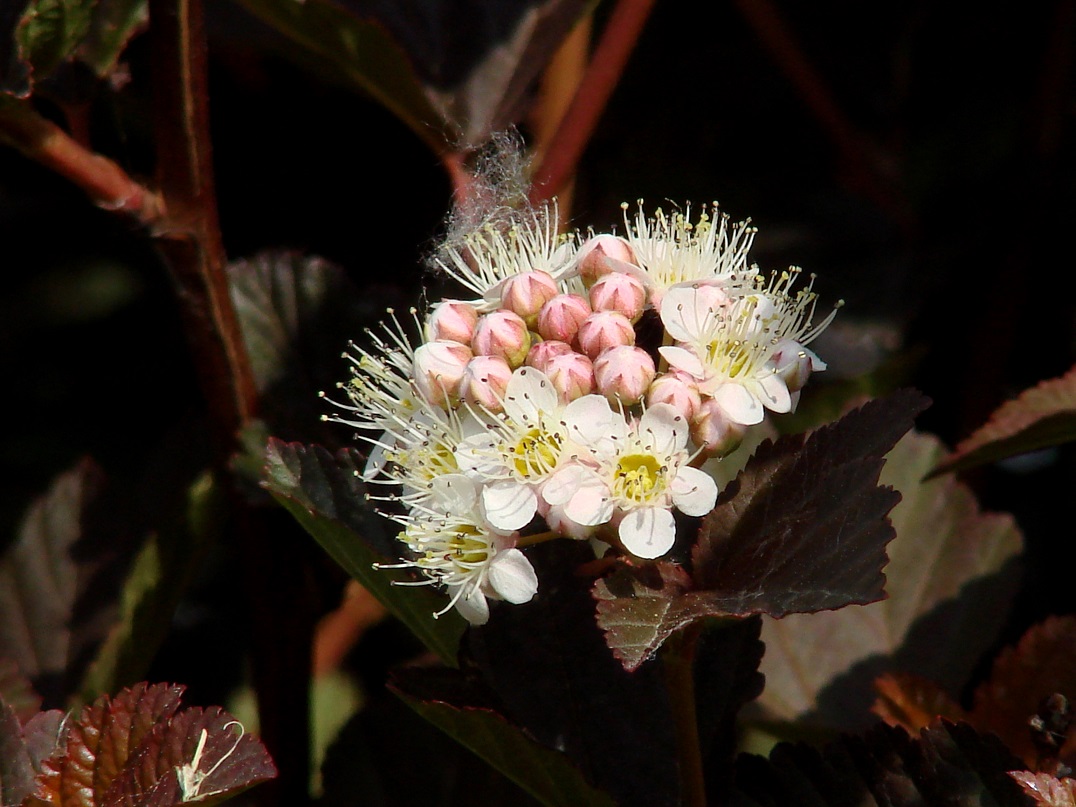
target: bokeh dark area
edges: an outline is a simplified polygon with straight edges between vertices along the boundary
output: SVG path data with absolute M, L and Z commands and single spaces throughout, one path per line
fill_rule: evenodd
M 834 378 L 854 372 L 883 348 L 888 351 L 889 383 L 915 385 L 935 401 L 919 425 L 954 445 L 1004 400 L 1041 380 L 1063 374 L 1076 360 L 1069 243 L 1076 206 L 1073 79 L 1076 3 L 1066 0 L 1029 4 L 885 3 L 777 3 L 783 20 L 849 129 L 819 118 L 786 62 L 797 52 L 768 45 L 741 3 L 659 3 L 581 163 L 571 213 L 579 227 L 618 225 L 621 202 L 644 198 L 649 205 L 718 200 L 735 221 L 750 215 L 759 229 L 754 256 L 766 268 L 796 263 L 817 274 L 824 307 L 837 298 L 847 301 L 830 338 L 818 344 Z M 209 452 L 196 435 L 202 405 L 169 279 L 144 236 L 91 204 L 77 190 L 6 148 L 0 148 L 0 242 L 4 250 L 4 290 L 0 298 L 0 369 L 7 391 L 5 437 L 0 443 L 0 523 L 9 537 L 28 502 L 82 455 L 92 455 L 121 489 L 134 490 L 169 445 L 178 465 L 195 467 Z M 452 190 L 435 156 L 385 109 L 296 65 L 281 54 L 280 41 L 232 5 L 210 3 L 214 146 L 221 220 L 228 253 L 237 259 L 271 247 L 289 247 L 337 261 L 357 284 L 371 323 L 385 306 L 413 304 L 423 279 L 422 257 L 434 245 Z M 1073 449 L 1066 447 L 969 475 L 987 509 L 1012 511 L 1027 536 L 1027 576 L 1004 641 L 1047 614 L 1073 611 L 1073 535 L 1068 508 L 1075 482 Z M 151 174 L 146 42 L 137 39 L 129 49 L 131 84 L 98 97 L 92 119 L 95 145 L 136 174 Z M 217 642 L 206 628 L 170 643 L 163 656 L 181 665 L 193 642 Z M 193 605 L 181 617 L 210 624 L 214 608 L 235 608 L 234 595 Z M 193 666 L 158 670 L 165 677 L 198 676 Z

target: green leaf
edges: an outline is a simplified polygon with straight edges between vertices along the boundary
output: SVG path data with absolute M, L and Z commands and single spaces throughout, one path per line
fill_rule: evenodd
M 899 500 L 899 494 L 878 484 L 884 455 L 911 426 L 913 416 L 927 406 L 925 397 L 906 389 L 869 403 L 808 435 L 787 436 L 760 446 L 736 481 L 724 489 L 714 510 L 704 518 L 694 550 L 691 579 L 666 562 L 651 569 L 630 569 L 595 585 L 599 622 L 613 651 L 629 670 L 638 666 L 675 631 L 707 617 L 741 617 L 759 613 L 780 617 L 797 612 L 808 613 L 870 602 L 883 598 L 885 547 L 894 534 L 886 514 Z
M 1008 613 L 1008 607 L 1019 581 L 1015 560 L 1022 547 L 1021 534 L 1008 514 L 982 513 L 971 491 L 952 477 L 921 483 L 923 475 L 945 452 L 937 438 L 912 432 L 889 453 L 879 481 L 897 489 L 903 496 L 890 515 L 896 537 L 888 546 L 887 599 L 866 606 L 765 621 L 763 635 L 768 650 L 761 666 L 768 684 L 758 703 L 767 720 L 797 721 L 831 729 L 851 730 L 865 727 L 870 719 L 867 709 L 874 699 L 873 680 L 882 673 L 903 670 L 929 678 L 950 692 L 958 694 L 983 653 L 990 647 Z
M 365 486 L 357 475 L 359 455 L 351 449 L 343 449 L 334 456 L 320 446 L 308 446 L 271 439 L 267 451 L 264 486 L 351 576 L 360 582 L 419 638 L 447 664 L 454 665 L 458 644 L 466 623 L 454 610 L 436 618 L 432 615 L 447 606 L 446 599 L 424 586 L 398 586 L 393 583 L 416 582 L 416 578 L 399 569 L 374 569 L 374 563 L 394 563 L 394 540 L 386 531 L 387 523 L 371 509 L 365 499 Z
M 1045 381 L 1033 388 L 1026 390 L 1015 399 L 1004 404 L 991 415 L 988 422 L 959 444 L 951 455 L 933 469 L 932 475 L 971 468 L 1023 453 L 1076 440 L 1076 366 L 1062 377 Z
M 411 668 L 396 671 L 389 685 L 412 709 L 479 756 L 546 805 L 612 807 L 614 803 L 608 795 L 591 787 L 564 754 L 538 744 L 496 711 L 489 695 L 455 671 Z
M 78 48 L 76 55 L 79 60 L 87 65 L 100 77 L 108 76 L 115 68 L 129 41 L 148 24 L 148 0 L 97 0 L 87 36 Z
M 96 0 L 33 0 L 23 14 L 16 34 L 19 50 L 32 69 L 35 83 L 50 74 L 63 62 L 72 57 L 77 46 L 89 31 Z
M 213 540 L 214 529 L 220 522 L 222 501 L 212 475 L 207 471 L 194 483 L 188 494 L 188 512 L 185 520 L 165 533 L 151 535 L 135 558 L 121 592 L 119 616 L 84 676 L 80 689 L 84 701 L 91 701 L 102 693 L 116 691 L 143 678 L 154 656 L 170 629 L 176 606 L 202 563 Z

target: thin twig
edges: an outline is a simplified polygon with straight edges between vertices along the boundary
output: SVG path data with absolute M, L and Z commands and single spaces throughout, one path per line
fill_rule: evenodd
M 674 722 L 681 784 L 681 801 L 687 807 L 706 807 L 707 801 L 703 763 L 698 731 L 695 692 L 694 670 L 695 654 L 702 627 L 702 622 L 696 622 L 669 638 L 662 648 L 661 653 Z
M 29 101 L 11 99 L 0 102 L 0 141 L 18 149 L 23 155 L 62 176 L 83 190 L 97 206 L 131 217 L 149 229 L 160 222 L 163 212 L 163 203 L 158 195 L 132 178 L 114 162 L 82 145 L 58 126 L 39 114 Z
M 587 71 L 556 133 L 547 146 L 544 158 L 535 174 L 530 196 L 533 202 L 540 202 L 554 197 L 574 174 L 584 150 L 636 44 L 654 4 L 654 0 L 619 0 L 603 30 Z

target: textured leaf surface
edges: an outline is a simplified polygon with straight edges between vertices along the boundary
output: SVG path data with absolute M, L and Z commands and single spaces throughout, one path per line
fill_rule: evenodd
M 129 41 L 148 24 L 148 0 L 97 0 L 87 35 L 77 50 L 77 58 L 86 64 L 99 76 L 107 76 L 114 70 Z
M 12 807 L 20 804 L 33 788 L 36 772 L 24 740 L 20 721 L 14 709 L 0 699 L 0 807 Z
M 494 709 L 489 695 L 473 684 L 469 684 L 460 672 L 442 670 L 413 668 L 396 671 L 389 685 L 410 707 L 507 776 L 547 805 L 595 805 L 613 805 L 612 799 L 589 785 L 581 774 L 562 753 L 545 747 L 531 739 Z
M 818 611 L 871 602 L 883 597 L 885 546 L 895 534 L 886 516 L 900 495 L 878 483 L 884 455 L 911 426 L 913 417 L 928 404 L 924 397 L 913 391 L 903 391 L 871 402 L 807 436 L 789 436 L 760 446 L 738 478 L 723 491 L 714 510 L 704 518 L 693 554 L 693 573 L 690 581 L 668 564 L 657 564 L 658 580 L 653 570 L 621 572 L 619 578 L 600 581 L 595 588 L 600 626 L 606 631 L 610 646 L 629 670 L 637 667 L 674 631 L 701 618 Z
M 926 728 L 940 716 L 954 722 L 968 719 L 964 710 L 943 690 L 935 683 L 922 677 L 907 673 L 891 673 L 880 677 L 874 682 L 878 696 L 871 710 L 889 725 L 903 727 L 913 735 Z
M 403 569 L 373 569 L 373 563 L 392 563 L 395 556 L 394 539 L 387 534 L 388 522 L 374 512 L 365 500 L 365 487 L 356 474 L 358 453 L 345 448 L 334 456 L 320 446 L 306 446 L 272 439 L 269 443 L 264 485 L 274 496 L 348 573 L 362 584 L 446 663 L 453 665 L 464 622 L 453 610 L 436 619 L 432 615 L 446 607 L 446 599 L 427 587 L 394 586 L 393 581 L 414 581 Z
M 1026 793 L 1034 799 L 1034 803 L 1046 807 L 1076 807 L 1076 780 L 1069 778 L 1060 779 L 1047 774 L 1037 774 L 1026 771 L 1015 771 L 1010 774 L 1023 788 Z
M 995 737 L 977 734 L 969 725 L 937 721 L 913 740 L 903 729 L 879 725 L 862 737 L 846 736 L 821 750 L 807 745 L 778 744 L 768 759 L 741 756 L 737 768 L 738 797 L 730 802 L 740 807 L 771 805 L 791 807 L 922 807 L 926 805 L 946 805 L 950 807 L 1030 807 L 1033 803 L 1008 773 L 1020 764 Z
M 1015 753 L 1022 757 L 1029 766 L 1034 765 L 1037 755 L 1028 726 L 1029 719 L 1038 713 L 1044 699 L 1058 692 L 1072 703 L 1076 703 L 1076 616 L 1052 617 L 1028 630 L 1016 646 L 1005 650 L 997 657 L 989 679 L 976 690 L 971 718 L 979 728 L 997 733 Z M 1076 764 L 1076 749 L 1069 748 L 1067 756 L 1069 764 Z
M 1021 394 L 1015 399 L 1004 404 L 994 412 L 986 423 L 956 447 L 955 451 L 935 468 L 934 473 L 967 469 L 1026 452 L 1071 441 L 1076 439 L 1076 366 L 1063 376 L 1045 381 Z
M 768 649 L 762 665 L 768 685 L 759 702 L 768 719 L 808 721 L 827 728 L 854 729 L 867 726 L 875 678 L 884 672 L 903 670 L 918 673 L 947 691 L 958 693 L 983 653 L 989 648 L 1008 613 L 1008 606 L 1019 580 L 1016 558 L 1022 547 L 1021 535 L 1009 514 L 982 513 L 971 491 L 952 477 L 919 482 L 944 453 L 944 446 L 933 436 L 910 433 L 889 454 L 880 481 L 899 490 L 903 498 L 890 515 L 897 537 L 888 547 L 887 598 L 882 602 L 807 616 L 794 615 L 764 622 L 763 639 Z
M 299 4 L 286 0 L 242 0 L 245 7 L 323 61 L 336 73 L 383 103 L 437 151 L 480 145 L 493 133 L 520 121 L 526 109 L 527 93 L 535 78 L 589 5 L 585 0 L 530 0 L 513 4 L 487 0 L 466 5 L 466 14 L 451 0 L 426 1 L 312 0 Z
M 54 71 L 60 63 L 72 56 L 77 45 L 89 31 L 96 0 L 33 0 L 24 11 L 17 33 L 18 48 L 32 68 L 36 81 Z

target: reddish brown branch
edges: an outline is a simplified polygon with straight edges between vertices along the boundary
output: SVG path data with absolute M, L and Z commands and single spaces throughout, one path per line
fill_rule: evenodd
M 576 93 L 555 134 L 547 146 L 545 155 L 535 175 L 530 196 L 532 201 L 539 202 L 553 197 L 572 177 L 584 150 L 636 44 L 652 8 L 655 0 L 619 0 L 603 30 L 591 61 Z
M 159 196 L 133 179 L 115 163 L 83 146 L 58 126 L 40 115 L 28 101 L 7 100 L 0 104 L 0 140 L 17 149 L 28 158 L 37 162 L 80 187 L 97 206 L 130 216 L 144 226 L 151 227 L 158 223 L 163 213 L 163 205 Z

